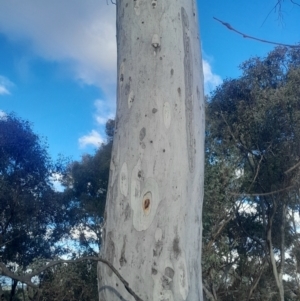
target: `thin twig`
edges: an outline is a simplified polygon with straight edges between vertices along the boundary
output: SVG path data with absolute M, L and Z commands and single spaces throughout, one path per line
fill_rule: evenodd
M 240 195 L 245 196 L 251 197 L 252 196 L 266 196 L 273 195 L 278 193 L 283 192 L 290 189 L 294 187 L 295 186 L 288 186 L 288 187 L 274 191 L 265 193 L 255 193 L 251 194 L 239 193 L 230 193 L 231 195 L 240 196 Z
M 300 4 L 292 0 L 290 0 L 292 3 L 300 7 Z
M 296 168 L 300 165 L 300 162 L 299 162 L 293 166 L 283 173 L 287 174 Z
M 249 191 L 252 187 L 252 186 L 256 180 L 257 179 L 260 168 L 261 163 L 264 157 L 262 154 L 256 170 L 256 173 L 252 182 L 249 188 Z
M 221 20 L 215 17 L 212 17 L 226 27 L 230 30 L 231 30 L 244 37 L 245 38 L 253 39 L 254 40 L 265 43 L 282 46 L 293 48 L 297 48 L 300 47 L 300 45 L 294 45 L 281 43 L 275 42 L 270 41 L 258 38 L 251 36 L 248 35 L 239 31 L 234 28 L 228 23 Z
M 33 272 L 25 275 L 24 276 L 20 276 L 16 274 L 9 270 L 3 262 L 0 262 L 0 275 L 6 276 L 12 279 L 14 279 L 23 283 L 24 283 L 33 288 L 38 288 L 35 284 L 31 282 L 31 278 L 38 275 L 47 269 L 56 265 L 64 263 L 76 263 L 88 260 L 94 261 L 101 262 L 107 265 L 115 274 L 123 284 L 126 290 L 133 296 L 136 301 L 144 301 L 139 297 L 137 296 L 135 292 L 131 289 L 128 283 L 120 274 L 114 267 L 113 265 L 106 260 L 103 259 L 98 257 L 87 256 L 85 257 L 80 258 L 73 260 L 62 260 L 50 261 L 49 263 Z

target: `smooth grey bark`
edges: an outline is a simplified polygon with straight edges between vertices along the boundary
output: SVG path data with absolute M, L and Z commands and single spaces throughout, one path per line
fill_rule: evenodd
M 274 219 L 275 213 L 278 207 L 275 200 L 274 200 L 273 205 L 273 210 L 270 216 L 268 221 L 267 240 L 267 244 L 269 251 L 270 259 L 274 278 L 279 292 L 280 300 L 280 301 L 284 301 L 284 290 L 282 278 L 283 272 L 283 264 L 285 264 L 281 262 L 280 265 L 282 264 L 282 265 L 278 273 L 277 267 L 277 263 L 275 257 L 274 250 L 273 252 L 272 233 L 272 227 Z M 282 252 L 284 252 L 284 247 L 283 250 L 281 245 L 281 253 L 284 259 L 284 254 L 283 256 Z M 285 238 L 281 237 L 283 243 L 284 243 L 284 239 Z M 283 234 L 284 235 L 281 230 L 281 235 Z
M 188 300 L 193 301 L 202 300 L 201 250 L 202 240 L 202 210 L 204 167 L 204 128 L 205 124 L 202 63 L 196 4 L 194 0 L 118 0 L 117 5 L 117 19 L 118 77 L 116 127 L 110 171 L 110 177 L 103 233 L 103 247 L 100 255 L 114 265 L 130 286 L 142 300 Z M 98 270 L 100 301 L 133 300 L 116 276 L 107 268 L 100 264 Z

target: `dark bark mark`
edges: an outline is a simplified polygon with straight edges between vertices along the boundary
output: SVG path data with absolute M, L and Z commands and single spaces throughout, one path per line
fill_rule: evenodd
M 198 85 L 197 86 L 197 98 L 200 110 L 200 112 L 202 108 L 201 107 L 201 97 Z
M 179 255 L 180 257 L 181 251 L 179 244 L 179 239 L 177 236 L 173 241 L 173 250 L 176 260 L 178 257 Z
M 155 9 L 157 5 L 157 0 L 152 0 L 152 1 L 151 5 L 152 3 L 152 8 Z
M 124 211 L 125 215 L 125 221 L 127 221 L 131 216 L 131 209 L 129 204 L 127 203 L 126 207 Z
M 173 279 L 175 273 L 173 269 L 169 267 L 166 267 L 165 270 L 164 274 L 168 277 L 172 279 Z
M 142 141 L 146 135 L 146 128 L 142 128 L 140 131 L 140 133 L 139 137 L 140 141 Z
M 108 240 L 106 241 L 107 247 L 106 252 L 107 256 L 107 261 L 112 264 L 115 256 L 115 245 L 113 241 L 113 233 L 110 231 L 107 235 L 106 239 Z M 107 272 L 110 277 L 111 277 L 113 273 L 111 269 L 107 269 Z
M 182 6 L 181 10 L 181 14 L 183 34 L 184 55 L 185 91 L 185 97 L 186 107 L 185 111 L 186 115 L 187 131 L 187 144 L 188 152 L 189 168 L 190 172 L 194 172 L 195 166 L 195 137 L 193 125 L 194 123 L 194 118 L 193 113 L 194 109 L 193 98 L 193 70 L 192 61 L 193 63 L 192 57 L 190 41 L 189 32 L 189 23 L 188 16 L 184 8 Z
M 153 256 L 155 257 L 159 257 L 161 255 L 163 248 L 163 243 L 162 241 L 158 241 L 157 243 L 156 241 L 155 248 L 154 250 L 153 248 Z
M 181 88 L 180 87 L 177 89 L 179 97 L 181 96 Z
M 121 256 L 119 261 L 122 268 L 127 262 L 127 261 L 125 257 L 126 241 L 126 236 L 125 234 L 123 241 L 123 246 L 121 252 Z

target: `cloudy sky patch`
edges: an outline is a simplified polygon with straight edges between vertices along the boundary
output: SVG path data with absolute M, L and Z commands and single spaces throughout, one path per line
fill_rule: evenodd
M 94 117 L 98 125 L 105 125 L 108 119 L 114 119 L 115 117 L 115 102 L 109 102 L 99 99 L 97 99 L 94 103 L 94 104 L 96 111 Z
M 93 129 L 90 133 L 79 138 L 78 143 L 79 141 L 79 147 L 82 149 L 86 148 L 88 146 L 93 146 L 97 148 L 103 143 L 105 142 L 105 141 L 98 131 L 94 130 Z
M 13 85 L 13 84 L 10 80 L 5 77 L 0 75 L 0 95 L 10 95 L 11 93 L 10 94 L 10 89 Z
M 219 85 L 222 83 L 222 78 L 218 75 L 214 73 L 213 74 L 212 68 L 210 64 L 207 60 L 203 60 L 203 64 L 204 82 L 204 89 L 206 94 L 208 94 L 212 91 Z
M 107 5 L 105 1 L 93 0 L 89 0 L 87 5 L 86 1 L 78 0 L 72 0 L 72 5 L 67 1 L 56 0 L 46 1 L 25 0 L 27 1 L 12 0 L 1 2 L 0 17 L 0 32 L 8 36 L 12 40 L 30 42 L 26 44 L 32 52 L 48 60 L 63 62 L 72 71 L 75 78 L 86 84 L 100 86 L 103 90 L 108 91 L 111 86 L 115 84 L 116 70 L 116 41 L 115 18 L 115 5 Z

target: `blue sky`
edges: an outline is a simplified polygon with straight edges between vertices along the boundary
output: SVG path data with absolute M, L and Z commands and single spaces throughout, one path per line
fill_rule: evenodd
M 31 121 L 34 125 L 34 131 L 47 138 L 50 155 L 55 159 L 59 153 L 77 160 L 83 153 L 92 152 L 105 139 L 104 126 L 106 119 L 114 117 L 115 105 L 116 60 L 115 25 L 115 5 L 106 5 L 106 0 L 0 0 L 0 112 L 14 112 L 20 117 Z M 216 17 L 227 22 L 237 29 L 249 35 L 278 42 L 293 44 L 300 42 L 300 7 L 287 0 L 283 2 L 283 19 L 278 18 L 278 13 L 271 11 L 277 0 L 222 0 L 198 0 L 198 4 L 204 65 L 205 83 L 207 92 L 223 81 L 226 77 L 237 77 L 240 73 L 238 65 L 252 56 L 265 56 L 274 46 L 246 39 L 227 29 L 212 18 Z

